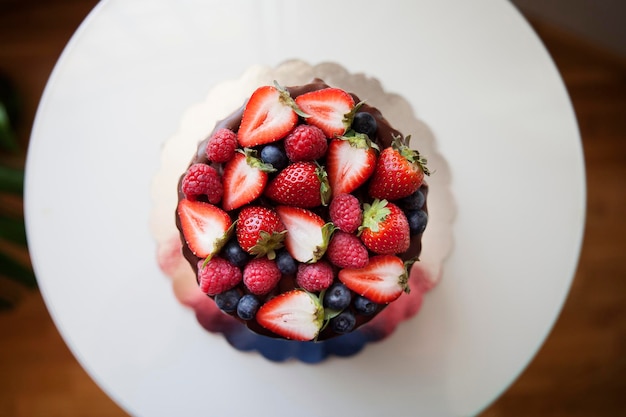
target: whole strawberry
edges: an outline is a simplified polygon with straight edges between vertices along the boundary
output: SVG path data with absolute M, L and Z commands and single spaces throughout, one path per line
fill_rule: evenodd
M 267 258 L 254 258 L 244 267 L 243 274 L 243 281 L 245 285 L 252 294 L 259 295 L 264 295 L 270 292 L 279 282 L 281 277 L 281 273 L 276 264 L 276 262 Z
M 277 213 L 273 210 L 265 207 L 257 206 L 248 206 L 241 210 L 238 216 L 236 227 L 236 232 L 237 240 L 242 249 L 247 252 L 258 257 L 267 255 L 272 260 L 275 256 L 275 250 L 283 246 L 283 241 L 285 237 L 285 227 Z
M 367 204 L 364 205 L 363 225 L 360 227 L 361 233 L 360 238 L 368 249 L 378 254 L 396 254 L 404 252 L 409 248 L 410 242 L 410 231 L 407 219 L 403 211 L 396 205 L 385 200 L 380 200 L 376 199 L 371 205 Z
M 425 174 L 429 176 L 429 172 L 426 166 L 426 160 L 420 156 L 419 152 L 408 147 L 411 136 L 407 136 L 405 140 L 400 137 L 396 137 L 390 147 L 384 149 L 379 156 L 376 166 L 369 185 L 369 195 L 378 199 L 396 200 L 410 195 L 419 189 L 423 181 Z
M 242 281 L 242 275 L 241 270 L 226 260 L 218 256 L 214 256 L 208 261 L 201 260 L 198 264 L 198 272 L 197 277 L 199 286 L 202 291 L 209 295 L 215 295 L 233 288 Z
M 265 191 L 265 195 L 275 201 L 281 204 L 306 208 L 310 208 L 328 204 L 330 196 L 330 190 L 325 170 L 319 165 L 314 162 L 306 161 L 301 162 L 295 162 L 289 165 L 278 174 L 268 185 Z

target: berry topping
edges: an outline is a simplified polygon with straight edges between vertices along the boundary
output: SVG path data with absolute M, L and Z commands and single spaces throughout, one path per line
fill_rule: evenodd
M 358 294 L 354 299 L 353 305 L 355 310 L 357 313 L 365 316 L 369 316 L 375 313 L 378 309 L 378 305 L 372 301 Z
M 339 334 L 344 334 L 352 331 L 356 323 L 356 319 L 353 313 L 349 310 L 345 310 L 336 316 L 330 319 L 330 325 L 333 331 Z
M 218 308 L 226 313 L 233 313 L 236 311 L 239 301 L 242 296 L 242 292 L 235 288 L 219 294 L 218 294 L 213 298 Z
M 228 239 L 231 231 L 232 221 L 227 213 L 219 208 L 211 204 L 199 201 L 192 201 L 184 199 L 179 202 L 177 209 L 177 213 L 179 217 L 181 229 L 186 242 L 193 254 L 200 258 L 209 257 L 220 251 L 221 248 Z
M 331 140 L 327 156 L 327 170 L 330 184 L 333 194 L 338 195 L 344 193 L 350 193 L 366 182 L 373 173 L 376 165 L 376 151 L 377 147 L 365 137 L 362 133 Z
M 289 164 L 289 160 L 285 152 L 279 145 L 275 144 L 268 144 L 261 149 L 260 153 L 260 157 L 263 162 L 271 165 L 278 171 L 283 169 Z
M 343 268 L 360 268 L 366 266 L 369 260 L 369 255 L 367 249 L 356 235 L 337 230 L 333 235 L 327 248 L 326 255 L 331 262 L 338 267 Z
M 226 291 L 233 288 L 241 282 L 242 278 L 241 270 L 226 260 L 218 256 L 215 256 L 206 262 L 199 260 L 198 267 L 198 282 L 201 290 L 208 295 L 215 295 Z
M 243 274 L 243 282 L 250 292 L 256 295 L 264 295 L 270 292 L 278 283 L 281 277 L 280 271 L 274 261 L 267 258 L 254 258 L 244 267 Z
M 376 135 L 378 127 L 376 119 L 370 113 L 364 112 L 357 112 L 354 117 L 352 125 L 352 129 L 356 132 L 366 134 L 372 140 Z
M 270 182 L 265 191 L 265 195 L 275 201 L 281 204 L 310 208 L 328 204 L 330 193 L 326 173 L 322 167 L 314 162 L 306 161 L 304 162 L 295 162 L 289 165 L 284 169 Z
M 324 132 L 316 126 L 303 124 L 298 126 L 285 138 L 284 143 L 285 150 L 288 157 L 291 161 L 310 161 L 318 159 L 325 155 L 328 147 L 328 143 Z
M 352 297 L 352 293 L 344 284 L 340 283 L 335 283 L 325 292 L 323 300 L 323 306 L 331 310 L 340 311 L 346 308 L 350 305 Z
M 261 86 L 252 95 L 246 105 L 243 113 L 242 120 L 238 133 L 238 141 L 242 147 L 251 147 L 276 141 L 287 135 L 296 125 L 298 121 L 298 115 L 294 110 L 295 104 L 287 91 L 273 86 Z
M 236 152 L 235 156 L 225 165 L 223 175 L 224 192 L 222 206 L 227 211 L 233 210 L 251 202 L 261 195 L 267 183 L 267 172 L 273 172 L 274 168 L 270 165 L 263 163 L 260 159 L 256 158 L 256 152 L 252 150 L 247 149 L 241 152 Z
M 299 287 L 311 292 L 319 292 L 329 287 L 333 281 L 333 270 L 330 264 L 322 260 L 312 264 L 300 264 L 297 271 L 296 282 Z
M 420 209 L 424 206 L 426 199 L 422 191 L 418 189 L 418 190 L 408 196 L 401 199 L 396 202 L 402 209 L 407 210 L 416 210 Z
M 296 260 L 303 263 L 310 263 L 317 262 L 324 254 L 328 245 L 329 240 L 334 230 L 332 223 L 327 223 L 318 215 L 308 210 L 299 207 L 283 206 L 277 206 L 276 210 L 287 230 L 285 241 L 285 246 L 290 255 Z
M 238 317 L 244 320 L 250 320 L 254 318 L 261 304 L 259 300 L 255 295 L 251 294 L 246 294 L 240 299 L 236 309 Z
M 280 250 L 282 251 L 277 252 L 276 258 L 276 262 L 278 267 L 282 274 L 287 275 L 292 275 L 296 273 L 298 268 L 298 265 L 294 258 L 290 255 L 288 251 L 284 250 Z
M 244 267 L 250 259 L 250 255 L 245 251 L 241 247 L 238 242 L 236 238 L 232 238 L 223 246 L 222 253 L 224 258 L 234 265 L 240 268 Z
M 209 139 L 206 148 L 207 157 L 210 161 L 218 163 L 224 163 L 229 161 L 234 156 L 237 145 L 237 135 L 230 129 L 223 128 L 216 131 Z
M 275 250 L 283 246 L 283 241 L 285 237 L 285 227 L 277 213 L 273 210 L 268 208 L 257 206 L 248 206 L 240 211 L 236 225 L 236 232 L 237 240 L 242 249 L 248 253 L 259 257 L 267 255 L 272 260 L 275 256 Z
M 219 175 L 216 169 L 206 164 L 201 163 L 197 163 L 190 166 L 182 180 L 181 185 L 181 190 L 187 199 L 192 200 L 196 200 L 201 196 L 205 195 L 209 203 L 215 204 L 219 203 L 223 195 L 223 186 Z
M 407 219 L 411 235 L 417 235 L 423 233 L 427 225 L 428 221 L 428 215 L 425 211 L 421 210 L 412 210 L 407 212 L 406 213 Z
M 419 189 L 423 181 L 424 175 L 429 175 L 429 171 L 426 167 L 426 160 L 420 156 L 419 152 L 410 148 L 408 144 L 410 140 L 410 135 L 404 140 L 400 137 L 396 137 L 391 147 L 385 148 L 381 153 L 378 159 L 372 179 L 369 185 L 369 192 L 370 196 L 380 199 L 396 200 L 410 195 Z
M 305 120 L 306 123 L 319 127 L 325 133 L 326 137 L 331 138 L 343 135 L 352 123 L 353 113 L 355 106 L 354 100 L 351 95 L 343 90 L 336 88 L 327 88 L 319 90 L 313 91 L 298 96 L 295 100 L 300 109 L 309 116 Z
M 367 266 L 359 269 L 344 269 L 339 272 L 338 276 L 340 281 L 353 291 L 362 296 L 363 296 L 376 303 L 388 303 L 396 300 L 404 291 L 408 292 L 408 276 L 403 261 L 396 256 L 390 255 L 378 255 L 371 258 Z
M 316 338 L 322 326 L 324 319 L 324 311 L 317 297 L 303 290 L 296 289 L 277 296 L 261 306 L 256 316 L 257 322 L 263 327 L 273 332 L 278 335 L 288 339 L 302 341 L 309 341 Z
M 408 221 L 403 211 L 396 205 L 385 200 L 376 200 L 371 204 L 365 204 L 360 238 L 368 249 L 378 254 L 393 254 L 405 252 L 409 248 L 410 242 L 410 233 Z
M 353 194 L 340 194 L 333 198 L 329 207 L 329 213 L 331 220 L 336 227 L 345 232 L 350 233 L 356 232 L 358 228 L 362 223 L 363 215 L 359 200 Z

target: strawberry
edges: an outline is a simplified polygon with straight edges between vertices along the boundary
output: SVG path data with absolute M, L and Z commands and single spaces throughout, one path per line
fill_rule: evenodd
M 267 173 L 275 170 L 270 164 L 266 164 L 256 157 L 256 151 L 248 149 L 244 149 L 236 154 L 225 166 L 222 178 L 224 189 L 222 200 L 222 207 L 228 211 L 233 210 L 251 202 L 261 195 L 267 183 L 268 179 Z
M 284 169 L 270 182 L 265 191 L 265 195 L 275 201 L 281 204 L 310 208 L 322 205 L 327 205 L 330 197 L 330 190 L 325 170 L 315 162 L 307 161 L 295 162 L 289 165 Z
M 361 239 L 368 249 L 378 254 L 393 254 L 405 252 L 409 248 L 410 242 L 410 231 L 408 221 L 403 211 L 396 205 L 385 200 L 380 200 L 376 199 L 372 204 L 364 204 L 363 224 L 360 228 L 360 235 Z
M 350 126 L 351 126 L 355 111 L 355 103 L 353 97 L 343 90 L 331 87 L 323 89 L 309 92 L 296 97 L 295 101 L 297 105 L 307 116 L 304 122 L 318 127 L 323 131 L 328 138 L 332 138 L 343 135 Z
M 257 322 L 263 327 L 284 338 L 299 341 L 309 341 L 315 339 L 319 333 L 322 327 L 324 319 L 324 310 L 318 298 L 304 290 L 297 289 L 282 294 L 273 298 L 259 308 L 256 317 Z
M 201 258 L 209 257 L 218 252 L 227 240 L 232 230 L 232 221 L 227 213 L 218 207 L 206 202 L 181 199 L 176 210 L 180 220 L 180 226 L 183 234 L 188 246 L 195 255 Z
M 285 240 L 285 246 L 290 255 L 296 260 L 303 263 L 312 263 L 318 261 L 324 254 L 331 236 L 334 230 L 332 223 L 325 223 L 321 217 L 309 210 L 300 207 L 284 206 L 277 206 L 276 210 L 287 230 L 287 234 Z
M 369 192 L 370 196 L 380 199 L 396 200 L 410 195 L 419 189 L 425 176 L 430 174 L 426 166 L 426 159 L 422 158 L 417 150 L 410 149 L 408 145 L 411 136 L 407 136 L 404 140 L 401 136 L 397 136 L 394 140 L 391 146 L 383 150 L 378 159 L 372 179 L 369 185 Z
M 257 206 L 249 206 L 244 208 L 240 211 L 236 225 L 236 230 L 237 240 L 242 249 L 247 252 L 258 257 L 267 255 L 268 258 L 274 259 L 275 255 L 275 250 L 283 246 L 283 241 L 285 237 L 285 227 L 277 213 L 273 210 L 268 208 Z
M 263 86 L 254 91 L 244 109 L 241 123 L 238 132 L 238 138 L 239 144 L 243 147 L 251 147 L 276 141 L 287 135 L 296 125 L 298 121 L 298 115 L 295 110 L 296 104 L 287 91 L 277 86 Z
M 327 154 L 327 168 L 330 186 L 334 195 L 352 192 L 364 183 L 373 173 L 376 166 L 376 153 L 377 145 L 370 141 L 366 135 L 357 133 L 350 135 L 335 139 L 330 142 Z
M 376 303 L 389 303 L 395 300 L 404 292 L 409 292 L 408 283 L 408 273 L 402 260 L 396 256 L 390 255 L 376 255 L 371 258 L 368 264 L 364 268 L 354 269 L 343 269 L 339 271 L 338 278 L 343 283 L 350 289 L 360 295 Z

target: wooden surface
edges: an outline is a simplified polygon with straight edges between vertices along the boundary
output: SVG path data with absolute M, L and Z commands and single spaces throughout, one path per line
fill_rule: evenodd
M 571 291 L 558 322 L 541 350 L 521 376 L 499 399 L 482 413 L 480 417 L 612 417 L 626 415 L 626 215 L 626 63 L 553 28 L 534 22 L 536 28 L 552 55 L 562 74 L 577 113 L 586 157 L 588 196 L 587 226 L 579 266 Z M 0 417 L 77 416 L 122 416 L 126 414 L 105 395 L 83 370 L 69 351 L 50 319 L 39 292 L 24 293 L 17 309 L 0 315 Z M 0 70 L 11 77 L 22 95 L 24 115 L 19 131 L 22 141 L 26 143 L 37 104 L 53 65 L 76 27 L 95 4 L 96 0 L 0 0 Z

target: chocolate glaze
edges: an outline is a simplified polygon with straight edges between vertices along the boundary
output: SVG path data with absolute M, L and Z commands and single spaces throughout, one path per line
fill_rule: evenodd
M 210 164 L 221 172 L 222 168 L 221 164 L 213 164 L 208 160 L 205 150 L 208 140 L 214 132 L 222 128 L 227 128 L 235 132 L 239 130 L 246 102 L 241 107 L 224 119 L 217 122 L 215 128 L 204 140 L 199 143 L 196 153 L 189 164 L 202 163 Z M 393 128 L 378 109 L 364 103 L 358 111 L 370 113 L 376 119 L 378 127 L 376 138 L 370 138 L 382 149 L 391 146 L 392 141 L 398 136 L 403 137 L 402 133 Z M 309 83 L 299 86 L 286 87 L 293 99 L 300 95 L 329 87 L 323 80 L 316 78 Z M 195 274 L 197 274 L 199 258 L 192 253 L 185 240 L 178 215 L 175 212 L 176 225 L 179 231 L 182 244 L 182 253 L 191 266 Z M 409 250 L 397 255 L 405 261 L 418 258 L 421 252 L 421 242 L 422 234 L 412 236 Z M 267 300 L 279 294 L 295 288 L 295 276 L 283 276 L 277 287 L 263 299 Z M 250 330 L 260 334 L 272 337 L 281 337 L 260 326 L 255 320 L 245 321 L 240 320 L 235 314 L 233 318 L 246 324 Z M 366 323 L 376 316 L 385 306 L 381 305 L 375 313 L 369 316 L 355 314 L 357 321 L 355 329 Z M 338 335 L 328 325 L 319 335 L 317 339 L 321 341 L 334 337 Z M 367 182 L 353 193 L 363 201 L 373 200 L 366 195 Z M 311 210 L 318 213 L 322 218 L 329 219 L 328 208 L 322 206 Z M 274 206 L 271 202 L 262 197 L 254 201 L 254 205 Z M 178 188 L 178 197 L 179 201 L 185 197 L 181 190 L 181 183 L 185 173 L 179 177 Z M 428 186 L 425 182 L 420 188 L 426 198 L 428 193 Z M 239 209 L 229 213 L 232 219 L 236 219 Z M 359 98 L 350 92 L 356 104 L 360 102 Z M 246 292 L 245 287 L 240 283 L 241 292 Z M 427 211 L 427 203 L 422 209 Z

